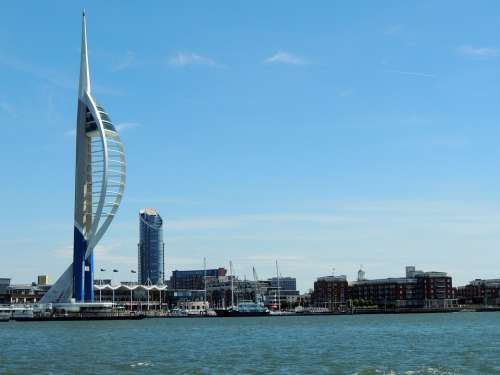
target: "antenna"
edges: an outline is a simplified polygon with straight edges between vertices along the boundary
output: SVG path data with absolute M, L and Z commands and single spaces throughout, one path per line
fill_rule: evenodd
M 81 52 L 80 80 L 79 95 L 81 97 L 83 97 L 85 93 L 90 93 L 90 79 L 88 57 L 87 38 L 85 9 L 83 9 L 82 16 L 82 29 Z
M 259 285 L 258 276 L 254 266 L 252 267 L 253 273 L 253 275 L 255 283 L 255 302 L 258 303 L 259 303 L 260 294 L 260 290 Z
M 281 312 L 281 302 L 280 285 L 280 275 L 279 271 L 278 260 L 276 260 L 276 266 L 277 280 L 278 298 L 278 311 Z
M 206 259 L 204 256 L 204 308 L 206 312 L 207 306 L 206 308 L 207 302 L 207 296 L 206 279 Z

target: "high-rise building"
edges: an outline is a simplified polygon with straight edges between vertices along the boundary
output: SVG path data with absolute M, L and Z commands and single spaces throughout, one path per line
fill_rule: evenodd
M 41 303 L 65 302 L 72 298 L 79 302 L 83 301 L 94 302 L 93 285 L 94 267 L 93 262 L 93 250 L 108 228 L 116 213 L 121 201 L 125 184 L 125 160 L 123 146 L 117 131 L 105 109 L 98 103 L 91 93 L 87 47 L 86 20 L 84 12 L 82 20 L 81 61 L 77 116 L 75 189 L 73 262 L 42 299 Z
M 163 230 L 163 220 L 157 211 L 151 208 L 140 209 L 139 217 L 140 233 L 140 238 L 138 246 L 138 282 L 141 284 L 163 284 L 165 276 L 164 271 L 164 253 Z

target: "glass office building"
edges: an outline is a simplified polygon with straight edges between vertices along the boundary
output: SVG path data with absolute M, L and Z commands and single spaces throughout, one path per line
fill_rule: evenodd
M 281 290 L 291 290 L 295 291 L 296 289 L 296 278 L 290 277 L 280 277 L 278 281 L 278 277 L 274 277 L 267 280 L 271 282 L 271 287 L 276 288 L 278 287 L 278 285 Z
M 163 284 L 164 280 L 164 253 L 163 230 L 163 220 L 157 211 L 151 208 L 146 208 L 141 210 L 139 215 L 140 221 L 140 240 L 138 246 L 138 282 L 141 284 Z

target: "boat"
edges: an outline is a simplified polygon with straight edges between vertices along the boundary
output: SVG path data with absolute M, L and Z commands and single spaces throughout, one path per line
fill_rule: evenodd
M 10 308 L 0 307 L 0 322 L 8 322 L 11 318 L 12 312 Z
M 26 318 L 24 319 L 30 319 L 34 317 L 34 314 L 33 307 L 29 306 L 15 306 L 15 304 L 12 308 L 12 315 L 11 319 L 14 320 Z
M 245 317 L 268 316 L 270 312 L 263 304 L 250 301 L 242 301 L 236 306 L 230 307 L 227 309 L 216 309 L 215 312 L 218 317 Z
M 294 311 L 288 311 L 280 310 L 278 311 L 270 311 L 270 315 L 275 316 L 285 316 L 296 315 L 296 312 Z
M 227 308 L 219 309 L 214 310 L 217 317 L 244 317 L 267 316 L 270 314 L 270 311 L 266 308 L 261 300 L 261 297 L 258 286 L 258 279 L 257 274 L 254 267 L 253 270 L 256 288 L 255 293 L 256 296 L 255 301 L 249 300 L 244 300 L 240 301 L 236 306 L 234 303 L 234 275 L 232 261 L 230 261 L 231 285 L 231 307 Z

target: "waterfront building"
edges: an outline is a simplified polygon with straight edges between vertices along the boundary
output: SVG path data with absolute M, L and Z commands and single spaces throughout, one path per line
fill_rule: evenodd
M 476 304 L 485 305 L 500 306 L 500 279 L 475 279 L 465 286 L 459 287 L 457 289 L 457 297 L 460 304 Z
M 296 278 L 290 277 L 272 277 L 267 280 L 271 282 L 271 287 L 276 288 L 280 288 L 281 290 L 294 291 L 296 290 Z
M 382 308 L 439 308 L 450 307 L 456 305 L 452 283 L 452 278 L 444 272 L 425 272 L 416 270 L 414 266 L 407 266 L 405 277 L 367 280 L 361 280 L 353 282 L 349 285 L 349 298 L 355 305 L 360 304 L 366 304 Z
M 187 306 L 188 303 L 193 302 L 204 303 L 205 299 L 205 294 L 203 290 L 171 290 L 167 289 L 166 295 L 165 299 L 167 304 L 170 309 L 182 306 Z M 209 294 L 207 294 L 207 303 L 211 306 L 215 306 L 211 300 Z
M 4 304 L 7 303 L 8 298 L 7 291 L 10 284 L 11 279 L 9 278 L 0 278 L 0 304 Z
M 153 208 L 140 209 L 139 216 L 139 223 L 140 237 L 138 247 L 138 282 L 141 284 L 163 284 L 165 276 L 164 271 L 164 255 L 163 228 L 163 220 L 159 213 Z
M 428 308 L 437 307 L 445 307 L 456 304 L 455 293 L 452 284 L 452 278 L 444 272 L 424 272 L 424 273 L 414 275 L 417 281 L 416 298 L 423 306 Z
M 366 280 L 366 276 L 365 272 L 362 268 L 362 267 L 361 265 L 359 271 L 358 269 L 357 281 L 362 281 Z
M 262 280 L 257 282 L 253 280 L 241 280 L 236 277 L 230 275 L 228 276 L 224 276 L 207 278 L 206 288 L 207 290 L 207 299 L 211 307 L 220 308 L 230 307 L 232 303 L 235 305 L 242 301 L 256 301 L 265 302 L 267 291 L 270 287 L 270 282 Z
M 264 295 L 264 305 L 269 308 L 274 309 L 280 307 L 283 309 L 288 309 L 297 306 L 300 295 L 300 292 L 296 290 L 282 290 L 278 293 L 277 288 L 269 287 Z
M 118 285 L 102 284 L 94 284 L 94 292 L 96 301 L 104 303 L 105 302 L 111 302 L 117 305 L 117 309 L 136 310 L 156 310 L 165 309 L 167 306 L 167 289 L 165 285 L 142 285 L 131 282 L 122 282 Z
M 296 278 L 290 277 L 274 277 L 268 279 L 269 286 L 264 290 L 264 304 L 270 308 L 275 309 L 279 306 L 284 309 L 294 307 L 297 303 L 300 293 L 296 288 Z
M 311 306 L 312 302 L 312 291 L 311 291 L 304 293 L 299 295 L 299 296 L 296 302 L 296 305 L 302 307 L 302 308 Z
M 218 308 L 230 307 L 232 302 L 236 305 L 242 301 L 255 301 L 262 302 L 265 306 L 276 310 L 280 304 L 283 309 L 291 308 L 297 305 L 300 294 L 299 291 L 293 289 L 296 285 L 295 279 L 285 277 L 285 285 L 292 290 L 282 290 L 280 277 L 280 287 L 278 290 L 278 282 L 273 278 L 266 280 L 241 280 L 236 277 L 230 276 L 225 276 L 225 270 L 219 273 L 220 276 L 215 277 L 215 270 L 212 270 L 212 277 L 207 276 L 207 281 L 206 285 L 207 293 L 207 299 L 211 306 Z M 193 279 L 191 286 L 202 286 L 203 281 L 202 270 L 195 271 L 198 275 L 195 282 Z
M 39 302 L 47 292 L 51 285 L 38 285 L 35 283 L 30 284 L 14 284 L 7 287 L 5 298 L 5 303 L 10 304 L 30 304 Z
M 183 270 L 185 271 L 174 270 L 170 279 L 170 283 L 171 289 L 176 290 L 203 290 L 205 287 L 205 279 L 207 284 L 215 280 L 224 280 L 227 273 L 226 269 L 222 267 L 216 269 L 196 270 Z
M 312 304 L 316 307 L 326 308 L 332 311 L 336 311 L 340 309 L 345 305 L 348 298 L 348 283 L 345 275 L 335 276 L 330 276 L 320 277 L 315 281 L 313 292 L 311 296 Z
M 82 27 L 80 77 L 78 96 L 76 136 L 76 153 L 73 262 L 42 299 L 42 303 L 68 302 L 72 297 L 78 302 L 93 302 L 94 298 L 93 279 L 94 273 L 93 250 L 108 228 L 116 214 L 122 198 L 125 184 L 125 164 L 124 149 L 117 131 L 105 109 L 96 100 L 91 92 L 91 87 L 88 58 L 86 23 L 85 13 L 82 15 Z
M 417 280 L 413 278 L 399 277 L 401 278 L 390 278 L 367 280 L 353 281 L 349 287 L 349 296 L 355 306 L 375 306 L 381 308 L 389 308 L 420 307 L 419 302 L 416 298 Z
M 235 305 L 239 297 L 245 295 L 240 292 L 239 284 L 239 280 L 235 277 L 231 276 L 227 276 L 223 278 L 214 278 L 208 279 L 206 284 L 207 294 L 207 299 L 211 307 L 218 308 L 223 308 L 230 307 L 233 300 Z M 248 297 L 248 299 L 254 298 L 256 296 L 253 294 L 251 295 L 247 295 L 242 298 Z M 231 278 L 234 280 L 231 283 Z

